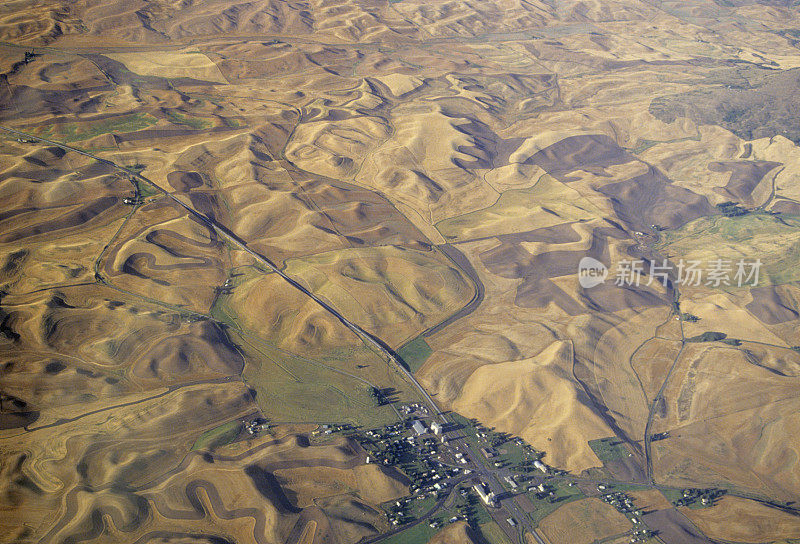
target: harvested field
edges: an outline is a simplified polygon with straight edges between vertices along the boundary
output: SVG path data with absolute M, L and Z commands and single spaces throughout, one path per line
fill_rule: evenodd
M 421 252 L 384 247 L 367 250 L 348 250 L 311 256 L 287 262 L 286 272 L 308 286 L 311 291 L 329 301 L 334 306 L 372 333 L 382 338 L 391 346 L 396 346 L 446 318 L 467 303 L 474 294 L 473 288 L 463 274 L 438 252 Z
M 660 481 L 684 484 L 687 480 L 724 483 L 735 488 L 748 488 L 757 492 L 789 498 L 798 486 L 798 466 L 793 459 L 796 454 L 786 435 L 797 425 L 793 406 L 797 399 L 792 392 L 796 386 L 797 374 L 776 370 L 786 362 L 769 358 L 759 359 L 757 351 L 700 344 L 684 351 L 665 394 L 667 399 L 666 412 L 656 420 L 655 431 L 669 431 L 671 437 L 654 443 L 654 466 Z M 734 470 L 724 459 L 736 458 L 754 469 L 748 471 Z M 703 459 L 690 469 L 686 466 L 687 460 L 696 456 Z
M 644 522 L 662 535 L 664 541 L 669 542 L 692 544 L 710 544 L 713 542 L 704 535 L 688 520 L 679 512 L 674 509 L 663 509 L 643 515 Z
M 770 540 L 794 539 L 800 537 L 800 519 L 796 516 L 754 501 L 732 497 L 723 497 L 714 508 L 692 510 L 687 508 L 683 510 L 684 514 L 706 534 L 711 538 L 730 541 L 754 543 Z
M 589 498 L 570 503 L 560 508 L 541 522 L 540 529 L 552 544 L 568 543 L 575 544 L 588 544 L 596 540 L 615 535 L 627 531 L 630 527 L 630 523 L 624 515 L 616 511 L 610 506 L 595 498 Z
M 706 218 L 687 224 L 684 228 L 671 232 L 664 237 L 661 247 L 676 258 L 707 263 L 720 259 L 731 262 L 733 271 L 729 280 L 733 286 L 738 286 L 735 276 L 738 261 L 748 262 L 754 256 L 758 256 L 763 265 L 759 270 L 758 287 L 791 283 L 798 280 L 796 261 L 800 256 L 800 236 L 798 232 L 800 220 L 791 216 L 775 217 L 764 214 L 749 214 L 742 217 L 731 218 L 719 216 Z M 748 281 L 749 272 L 748 268 L 743 270 L 742 285 L 749 286 L 755 281 L 755 277 Z
M 672 504 L 668 501 L 660 491 L 653 489 L 649 490 L 633 491 L 629 493 L 636 506 L 646 512 L 652 512 L 660 510 L 672 508 Z
M 205 55 L 197 51 L 183 51 L 174 53 L 160 52 L 157 56 L 147 52 L 137 53 L 119 53 L 106 55 L 107 57 L 122 63 L 130 71 L 141 76 L 154 76 L 168 78 L 189 78 L 201 81 L 209 81 L 217 83 L 227 83 L 216 64 Z
M 636 498 L 667 543 L 792 539 L 790 513 L 731 498 L 738 492 L 786 505 L 800 495 L 797 381 L 800 377 L 800 295 L 797 272 L 800 195 L 800 137 L 797 127 L 800 15 L 792 1 L 668 0 L 656 3 L 615 0 L 280 2 L 269 0 L 10 1 L 0 5 L 0 532 L 11 542 L 370 542 L 397 527 L 391 541 L 504 542 L 530 533 L 530 519 L 515 527 L 482 511 L 467 525 L 394 527 L 384 503 L 408 495 L 412 483 L 390 466 L 365 465 L 365 451 L 338 431 L 361 433 L 405 417 L 401 406 L 428 400 L 383 350 L 396 350 L 440 409 L 455 411 L 529 443 L 552 469 L 602 479 L 730 490 L 719 505 L 683 515 L 646 490 Z M 550 541 L 620 540 L 616 513 L 596 501 L 575 499 L 544 520 Z M 657 265 L 745 259 L 761 259 L 760 280 L 749 286 L 691 284 L 675 273 L 658 282 Z M 602 282 L 589 288 L 579 280 L 578 267 L 590 257 Z M 322 424 L 334 424 L 333 436 L 310 433 Z M 446 521 L 457 511 L 448 506 L 436 515 Z

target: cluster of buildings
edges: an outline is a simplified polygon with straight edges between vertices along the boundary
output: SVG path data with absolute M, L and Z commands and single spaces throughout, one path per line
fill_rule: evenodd
M 634 530 L 630 539 L 630 543 L 634 543 L 643 542 L 648 540 L 657 534 L 653 531 L 648 529 L 638 529 Z
M 369 462 L 400 466 L 412 482 L 410 486 L 411 496 L 397 501 L 388 511 L 389 521 L 394 525 L 401 525 L 413 519 L 413 513 L 420 509 L 417 502 L 431 496 L 441 498 L 451 491 L 456 476 L 473 472 L 466 467 L 460 468 L 446 464 L 447 459 L 454 459 L 456 464 L 469 465 L 472 460 L 465 454 L 473 452 L 472 447 L 478 446 L 480 453 L 488 460 L 500 461 L 504 459 L 496 449 L 498 445 L 509 441 L 521 448 L 525 459 L 520 466 L 527 465 L 524 470 L 536 469 L 547 475 L 549 467 L 539 460 L 536 452 L 520 438 L 512 438 L 475 424 L 475 433 L 483 444 L 468 445 L 464 448 L 447 440 L 456 440 L 456 437 L 448 437 L 449 429 L 447 423 L 424 415 L 428 409 L 418 404 L 409 404 L 401 407 L 401 411 L 407 416 L 404 421 L 366 432 L 359 439 L 369 455 Z M 492 508 L 500 508 L 499 500 L 486 481 L 474 480 L 469 484 L 485 506 Z M 519 489 L 529 478 L 512 475 L 501 476 L 512 491 Z M 446 456 L 436 455 L 444 452 L 439 447 L 439 442 L 448 448 Z M 431 527 L 438 527 L 442 520 L 430 520 Z M 514 518 L 508 518 L 508 523 L 514 527 L 517 523 Z M 540 484 L 540 491 L 545 494 L 550 491 Z M 463 488 L 462 495 L 468 492 Z
M 412 481 L 410 486 L 411 496 L 396 501 L 388 513 L 390 523 L 396 527 L 414 519 L 414 512 L 423 508 L 416 503 L 429 497 L 444 498 L 458 481 L 453 480 L 460 474 L 471 474 L 471 470 L 449 466 L 436 456 L 439 442 L 448 445 L 446 424 L 426 416 L 427 408 L 418 404 L 409 404 L 400 408 L 408 417 L 403 421 L 364 433 L 369 438 L 362 443 L 370 455 L 367 459 L 368 464 L 374 459 L 386 465 L 399 465 Z M 550 467 L 537 458 L 541 455 L 519 438 L 509 438 L 477 425 L 475 434 L 485 446 L 478 449 L 486 460 L 504 460 L 507 452 L 501 449 L 502 458 L 496 448 L 508 440 L 522 448 L 523 458 L 516 469 L 526 471 L 536 470 L 544 474 L 563 474 L 564 472 Z M 630 539 L 631 543 L 644 542 L 655 534 L 643 524 L 642 513 L 626 493 L 608 490 L 607 485 L 599 484 L 597 488 L 603 500 L 627 516 L 634 526 Z M 492 508 L 500 508 L 499 499 L 486 482 L 475 479 L 472 488 L 485 506 Z M 709 505 L 714 499 L 713 490 L 698 490 L 686 489 L 678 503 L 689 504 L 696 500 Z M 555 489 L 550 485 L 543 482 L 527 487 L 527 492 L 534 493 L 536 498 L 555 500 Z M 512 475 L 502 476 L 508 487 L 514 492 L 531 479 L 540 477 Z M 449 451 L 457 463 L 468 465 L 470 460 L 457 444 Z M 447 521 L 439 519 L 429 520 L 430 527 L 437 528 Z M 517 520 L 511 517 L 505 520 L 513 527 L 517 526 Z M 462 516 L 454 516 L 449 522 L 458 521 Z M 321 432 L 330 433 L 333 428 L 323 428 Z M 465 496 L 468 488 L 463 488 L 460 495 Z M 652 440 L 659 440 L 660 436 L 654 435 Z M 517 452 L 509 455 L 516 459 Z
M 625 493 L 621 492 L 611 492 L 603 494 L 601 499 L 612 506 L 618 511 L 626 515 L 636 528 L 632 533 L 630 543 L 644 542 L 655 536 L 655 532 L 645 527 L 642 523 L 641 517 L 644 513 L 635 506 L 631 497 Z M 598 491 L 606 491 L 607 486 L 601 484 L 597 486 Z
M 329 435 L 335 432 L 349 430 L 353 427 L 348 424 L 324 424 L 310 434 L 315 435 Z
M 410 510 L 411 497 L 398 500 L 389 509 L 388 520 L 393 526 L 397 526 L 411 519 Z
M 518 485 L 513 476 L 509 475 L 504 477 L 504 480 L 508 483 L 512 490 L 516 490 L 518 487 Z
M 417 414 L 424 417 L 428 415 L 429 411 L 427 407 L 419 403 L 413 403 L 400 406 L 400 412 L 404 415 L 408 415 Z
M 723 491 L 715 489 L 693 489 L 689 488 L 682 490 L 682 498 L 675 501 L 675 506 L 687 506 L 695 503 L 699 501 L 703 506 L 709 506 L 713 505 L 714 501 L 723 494 Z
M 446 521 L 451 524 L 461 520 L 466 520 L 466 516 L 462 515 L 456 515 L 458 516 L 453 516 Z M 428 524 L 432 528 L 437 528 L 442 525 L 441 521 L 433 520 Z
M 540 483 L 536 486 L 531 486 L 526 490 L 530 493 L 534 493 L 534 497 L 537 499 L 542 499 L 555 496 L 555 493 L 552 488 L 548 485 L 544 483 Z
M 255 435 L 262 431 L 269 429 L 269 425 L 267 421 L 261 418 L 256 418 L 244 423 L 244 427 L 247 433 L 251 435 Z
M 377 438 L 384 439 L 403 434 L 404 430 L 404 426 L 400 423 L 396 423 L 394 424 L 388 425 L 378 430 L 369 430 L 365 433 L 367 437 L 373 438 Z
M 636 508 L 631 498 L 626 493 L 620 492 L 614 492 L 610 493 L 606 493 L 601 497 L 603 501 L 611 505 L 618 511 L 629 517 L 630 521 L 636 525 L 640 524 L 641 522 L 640 516 L 642 515 L 642 511 Z M 598 491 L 604 491 L 607 487 L 601 484 L 597 486 Z

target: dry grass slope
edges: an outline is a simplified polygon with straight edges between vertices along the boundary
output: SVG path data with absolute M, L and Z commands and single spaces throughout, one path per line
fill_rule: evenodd
M 790 1 L 669 0 L 656 4 L 615 0 L 431 2 L 215 0 L 52 1 L 14 0 L 0 6 L 0 125 L 73 145 L 142 174 L 200 215 L 193 215 L 148 185 L 135 186 L 110 164 L 10 133 L 0 136 L 0 504 L 0 532 L 12 541 L 157 541 L 354 542 L 389 529 L 376 503 L 406 492 L 401 476 L 364 466 L 353 443 L 313 446 L 305 440 L 310 428 L 273 427 L 273 434 L 206 451 L 190 451 L 203 432 L 259 415 L 295 423 L 345 421 L 371 427 L 396 418 L 390 407 L 374 407 L 370 387 L 393 387 L 402 401 L 419 400 L 399 372 L 387 366 L 336 318 L 230 243 L 226 230 L 393 348 L 421 336 L 432 351 L 416 374 L 440 404 L 525 439 L 547 453 L 547 463 L 578 473 L 601 465 L 586 441 L 613 435 L 626 443 L 628 475 L 645 474 L 644 432 L 671 432 L 651 445 L 655 481 L 689 487 L 723 486 L 788 502 L 800 494 L 797 400 L 800 301 L 796 273 L 800 162 L 795 110 L 800 12 Z M 695 286 L 614 286 L 614 271 L 625 259 L 710 259 L 760 256 L 765 265 L 762 284 L 737 290 Z M 796 537 L 788 514 L 728 496 L 715 508 L 688 512 L 711 537 L 753 542 Z M 584 500 L 547 518 L 548 536 L 567 542 L 585 541 L 593 524 L 612 535 L 614 516 Z M 574 275 L 584 255 L 603 261 L 612 272 L 604 285 L 585 290 Z M 742 342 L 691 343 L 679 354 L 682 339 L 714 330 Z M 473 535 L 457 523 L 434 538 L 444 542 L 470 542 Z M 716 205 L 728 201 L 758 212 L 734 219 L 722 218 Z M 675 321 L 674 302 L 694 321 Z

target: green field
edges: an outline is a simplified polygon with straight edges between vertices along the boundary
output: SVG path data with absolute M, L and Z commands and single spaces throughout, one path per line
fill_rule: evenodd
M 508 538 L 496 522 L 490 520 L 490 522 L 479 525 L 479 531 L 482 537 L 488 542 L 492 544 L 511 544 Z
M 83 141 L 103 134 L 114 133 L 126 133 L 138 131 L 156 124 L 157 119 L 150 114 L 142 113 L 135 113 L 94 120 L 87 120 L 79 122 L 61 123 L 37 128 L 31 131 L 35 135 L 45 138 L 66 142 Z
M 417 519 L 429 511 L 433 508 L 437 500 L 434 494 L 431 496 L 427 496 L 421 500 L 417 500 L 415 499 L 410 502 L 406 511 L 412 518 Z M 394 501 L 390 501 L 382 506 L 388 515 L 390 514 L 394 505 Z M 433 517 L 441 517 L 444 510 L 440 510 L 439 515 Z
M 432 528 L 426 522 L 422 522 L 406 530 L 396 534 L 380 542 L 383 544 L 426 544 L 437 531 L 441 530 Z
M 608 437 L 606 438 L 598 439 L 589 441 L 588 444 L 601 461 L 611 461 L 623 459 L 628 457 L 629 453 L 623 442 L 616 437 Z
M 622 492 L 626 493 L 645 490 L 650 488 L 648 485 L 644 484 L 616 483 L 612 484 L 610 483 L 606 483 L 606 489 L 603 493 L 616 492 Z M 659 490 L 662 488 L 658 488 Z
M 164 194 L 150 184 L 137 180 L 135 182 L 138 188 L 139 195 L 141 199 L 145 199 L 154 196 L 161 196 Z
M 527 450 L 525 445 L 521 446 L 517 445 L 513 440 L 513 439 L 496 448 L 498 455 L 497 460 L 499 460 L 505 464 L 512 466 L 519 466 L 526 462 L 530 463 L 532 460 L 538 458 Z
M 738 283 L 734 278 L 737 271 L 737 262 L 752 263 L 758 258 L 761 262 L 758 285 L 778 285 L 800 280 L 800 217 L 787 215 L 774 216 L 767 213 L 750 213 L 736 217 L 714 216 L 697 219 L 676 230 L 663 233 L 663 239 L 655 246 L 658 250 L 670 256 L 673 261 L 700 261 L 700 268 L 706 270 L 717 258 L 731 262 L 730 282 L 732 287 Z M 750 270 L 749 265 L 745 270 L 746 275 Z
M 213 318 L 226 324 L 233 341 L 243 352 L 248 363 L 242 377 L 256 392 L 256 401 L 267 416 L 277 422 L 345 423 L 366 428 L 377 428 L 397 421 L 399 416 L 393 403 L 422 402 L 421 397 L 404 381 L 399 369 L 395 369 L 363 343 L 350 347 L 329 347 L 312 355 L 302 356 L 274 345 L 279 339 L 247 329 L 246 321 L 240 318 L 234 296 L 229 294 L 220 294 L 210 311 Z M 260 276 L 274 273 L 257 265 L 246 265 L 230 270 L 230 287 L 235 291 Z M 391 389 L 387 396 L 392 402 L 378 405 L 372 394 L 374 387 Z
M 198 130 L 210 128 L 213 126 L 213 122 L 208 119 L 190 116 L 174 110 L 166 110 L 167 118 L 174 124 L 183 125 Z
M 426 520 L 408 529 L 381 541 L 381 544 L 427 544 L 434 535 L 445 527 L 449 518 L 457 513 L 452 510 L 441 509 L 432 519 L 444 519 L 444 524 L 438 528 L 431 528 Z M 511 544 L 499 526 L 486 514 L 485 521 L 476 526 L 483 542 L 487 544 Z
M 684 499 L 683 494 L 681 489 L 665 488 L 660 489 L 660 490 L 664 497 L 673 504 L 679 500 Z M 699 509 L 708 508 L 712 505 L 703 505 L 700 499 L 696 499 L 683 506 L 692 509 Z
M 458 514 L 454 504 L 449 504 L 437 511 L 430 519 L 422 522 L 383 541 L 383 543 L 406 544 L 426 544 L 434 534 L 446 526 L 448 520 L 453 516 Z M 414 518 L 418 518 L 428 512 L 436 504 L 436 497 L 430 496 L 422 500 L 411 500 L 409 512 Z M 443 524 L 437 528 L 432 528 L 428 525 L 430 520 L 437 520 Z M 458 504 L 452 497 L 447 502 Z
M 577 485 L 570 487 L 566 482 L 554 480 L 550 480 L 546 483 L 553 489 L 554 493 L 553 502 L 548 499 L 535 499 L 536 493 L 529 493 L 529 497 L 536 509 L 528 515 L 536 526 L 547 516 L 562 506 L 571 502 L 585 497 L 583 493 Z
M 391 405 L 377 406 L 370 394 L 372 387 L 354 378 L 326 367 L 323 363 L 291 354 L 251 337 L 232 334 L 236 343 L 246 352 L 248 363 L 242 375 L 247 384 L 257 392 L 256 401 L 267 416 L 275 421 L 288 422 L 345 423 L 372 429 L 397 421 L 397 416 Z
M 209 430 L 201 434 L 192 447 L 193 450 L 211 450 L 232 443 L 238 437 L 242 430 L 243 426 L 240 421 L 232 421 Z
M 516 467 L 520 469 L 523 464 L 527 463 L 528 470 L 533 472 L 530 463 L 541 455 L 524 443 L 521 447 L 515 443 L 515 438 L 512 437 L 494 448 L 497 456 L 488 461 L 481 454 L 476 461 L 488 466 L 496 462 L 501 462 L 506 466 L 510 466 L 512 470 Z M 470 420 L 454 412 L 450 414 L 454 422 L 462 426 L 465 437 L 475 451 L 479 452 L 480 448 L 492 446 L 492 438 L 499 435 L 489 430 L 485 439 L 477 436 L 478 429 Z
M 477 430 L 470 420 L 454 412 L 450 414 L 453 421 L 457 424 L 463 427 L 462 431 L 473 450 L 479 452 L 480 448 L 488 445 L 487 441 L 476 436 Z M 478 459 L 474 460 L 478 463 L 482 463 L 486 465 L 488 462 L 482 455 L 478 455 Z
M 391 404 L 378 406 L 371 394 L 373 385 L 336 369 L 342 360 L 385 364 L 364 346 L 347 349 L 332 349 L 315 359 L 300 356 L 279 348 L 269 342 L 242 329 L 235 310 L 227 304 L 228 296 L 219 296 L 210 313 L 216 320 L 229 325 L 228 331 L 233 341 L 242 352 L 248 362 L 242 375 L 247 384 L 256 391 L 256 401 L 267 417 L 278 422 L 347 423 L 368 428 L 375 428 L 397 421 L 398 417 Z M 235 269 L 239 275 L 233 281 L 234 287 L 252 275 L 263 273 L 256 267 L 242 267 Z
M 680 489 L 662 489 L 661 491 L 667 500 L 674 504 L 678 500 L 684 498 Z
M 419 336 L 402 346 L 397 352 L 401 359 L 408 365 L 411 372 L 415 372 L 420 369 L 427 359 L 433 352 L 423 336 Z

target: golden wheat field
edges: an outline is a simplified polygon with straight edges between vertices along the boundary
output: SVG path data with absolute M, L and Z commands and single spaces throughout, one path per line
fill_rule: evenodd
M 0 544 L 119 544 L 478 544 L 630 542 L 677 544 L 800 542 L 800 115 L 800 4 L 792 0 L 137 0 L 13 0 L 0 5 Z M 476 490 L 482 482 L 496 495 L 496 508 Z

